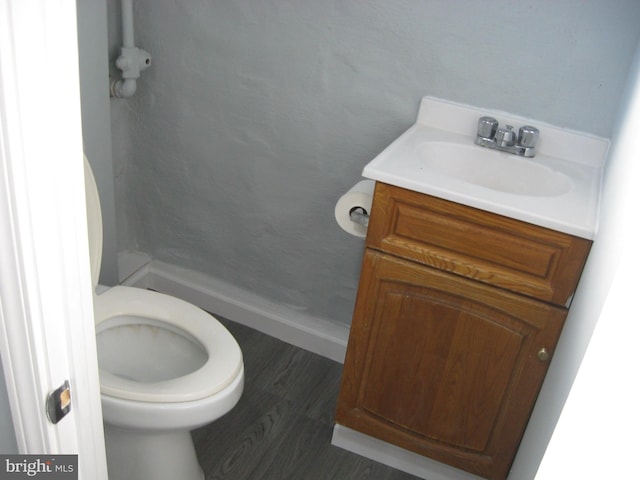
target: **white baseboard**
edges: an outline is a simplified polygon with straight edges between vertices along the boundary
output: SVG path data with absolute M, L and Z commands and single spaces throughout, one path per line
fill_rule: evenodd
M 348 326 L 319 317 L 312 316 L 269 301 L 251 292 L 244 290 L 220 280 L 203 274 L 155 260 L 152 260 L 130 275 L 122 284 L 156 290 L 185 300 L 205 310 L 238 323 L 245 325 L 294 345 L 343 364 L 349 332 Z
M 419 455 L 343 426 L 335 424 L 331 444 L 341 448 L 423 479 L 434 480 L 483 480 L 482 478 Z
M 145 253 L 134 251 L 122 251 L 118 253 L 118 265 L 119 283 L 125 283 L 130 282 L 130 277 L 135 276 L 140 276 L 145 270 L 145 266 L 150 263 L 151 257 Z

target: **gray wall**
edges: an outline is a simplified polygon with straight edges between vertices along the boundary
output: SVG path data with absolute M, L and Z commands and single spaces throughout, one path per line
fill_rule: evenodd
M 100 280 L 101 284 L 112 285 L 118 284 L 117 242 L 111 143 L 111 122 L 109 100 L 109 93 L 106 3 L 102 0 L 77 0 L 78 39 L 83 141 L 83 146 L 93 171 L 99 191 L 104 225 L 103 252 Z
M 18 450 L 12 418 L 11 407 L 9 402 L 7 389 L 2 362 L 0 357 L 0 454 L 17 454 Z
M 566 0 L 561 2 L 463 1 L 267 1 L 139 0 L 135 1 L 136 43 L 153 55 L 154 65 L 142 75 L 135 98 L 111 101 L 119 250 L 141 250 L 155 258 L 220 278 L 286 306 L 349 324 L 357 285 L 363 242 L 340 231 L 333 218 L 334 201 L 359 178 L 362 167 L 414 121 L 420 96 L 432 95 L 477 106 L 500 109 L 566 127 L 609 137 L 640 32 L 640 3 L 635 0 Z M 111 51 L 119 42 L 119 27 L 110 26 Z M 117 18 L 118 2 L 109 1 L 110 19 Z

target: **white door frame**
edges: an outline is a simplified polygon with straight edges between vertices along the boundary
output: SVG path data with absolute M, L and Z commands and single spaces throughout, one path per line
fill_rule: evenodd
M 95 339 L 85 208 L 75 0 L 0 0 L 0 349 L 18 448 L 22 454 L 78 454 L 79 479 L 107 480 Z M 55 425 L 48 420 L 45 410 L 46 396 L 68 379 L 71 385 L 72 405 L 70 413 Z

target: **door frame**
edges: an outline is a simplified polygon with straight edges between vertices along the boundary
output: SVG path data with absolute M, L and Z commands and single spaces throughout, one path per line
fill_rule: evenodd
M 98 373 L 86 222 L 75 0 L 0 0 L 0 245 L 0 350 L 18 450 L 23 454 L 78 454 L 79 478 L 107 479 Z M 48 420 L 45 405 L 47 395 L 66 381 L 71 382 L 71 412 L 56 425 Z

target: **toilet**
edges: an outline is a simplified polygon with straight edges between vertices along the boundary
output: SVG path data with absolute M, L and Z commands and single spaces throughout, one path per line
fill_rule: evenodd
M 107 461 L 110 480 L 202 480 L 204 475 L 197 459 L 190 431 L 218 419 L 232 409 L 240 398 L 244 385 L 244 368 L 241 350 L 234 338 L 218 320 L 192 304 L 158 292 L 124 286 L 114 286 L 94 295 L 94 311 Z M 102 251 L 102 219 L 97 187 L 88 162 L 85 156 L 85 175 L 92 284 L 97 288 Z

